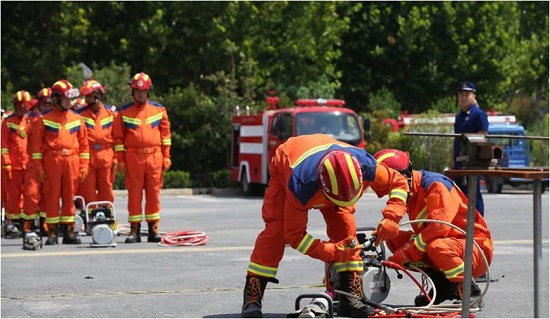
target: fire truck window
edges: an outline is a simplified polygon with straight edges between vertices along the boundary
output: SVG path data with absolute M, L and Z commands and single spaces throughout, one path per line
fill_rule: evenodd
M 283 114 L 276 116 L 273 120 L 272 130 L 271 131 L 271 135 L 277 136 L 280 140 L 285 140 L 291 136 L 292 136 L 292 116 L 289 114 Z

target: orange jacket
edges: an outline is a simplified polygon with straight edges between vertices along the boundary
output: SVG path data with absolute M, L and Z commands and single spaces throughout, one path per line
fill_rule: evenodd
M 119 161 L 124 161 L 123 152 L 129 149 L 136 149 L 160 147 L 162 153 L 164 158 L 170 158 L 171 135 L 170 130 L 170 124 L 166 110 L 163 105 L 148 100 L 146 104 L 129 103 L 120 107 L 115 118 L 113 133 L 116 154 Z
M 441 174 L 422 170 L 418 171 L 414 169 L 412 181 L 412 191 L 407 204 L 409 220 L 426 219 L 432 219 L 447 222 L 459 227 L 464 230 L 466 230 L 468 206 L 467 208 L 468 199 L 457 187 L 452 180 Z M 449 226 L 437 223 L 414 223 L 412 227 L 416 235 L 414 238 L 414 246 L 420 255 L 424 253 L 427 243 L 437 238 L 453 237 L 454 238 L 465 238 L 465 235 Z M 477 210 L 475 211 L 474 238 L 479 244 L 486 243 L 485 239 L 491 239 L 491 234 L 485 220 Z
M 52 152 L 56 154 L 73 153 L 79 154 L 80 160 L 80 170 L 88 167 L 90 157 L 87 134 L 82 117 L 72 110 L 63 112 L 55 108 L 42 113 L 42 117 L 37 121 L 36 126 L 32 128 L 33 132 L 30 139 L 31 147 L 32 159 L 37 161 L 37 169 L 42 170 L 42 163 L 43 153 Z
M 13 170 L 22 170 L 26 169 L 28 160 L 27 147 L 28 140 L 25 135 L 21 133 L 22 129 L 24 132 L 24 116 L 19 116 L 14 112 L 8 116 L 2 121 L 1 130 L 1 156 L 2 166 L 6 166 L 11 165 Z
M 111 111 L 110 106 L 105 106 L 102 102 L 97 102 L 101 104 L 98 111 L 94 112 L 89 106 L 78 110 L 78 114 L 82 116 L 87 131 L 90 151 L 90 166 L 97 168 L 107 167 L 112 165 L 114 156 L 113 145 L 113 126 L 115 115 L 113 111 Z
M 291 138 L 285 143 L 280 146 L 275 156 L 283 156 L 288 159 L 281 161 L 287 165 L 281 168 L 288 188 L 286 196 L 286 203 L 277 203 L 277 205 L 284 205 L 285 223 L 284 228 L 285 238 L 290 245 L 305 254 L 322 260 L 327 255 L 326 248 L 319 239 L 315 239 L 306 232 L 307 222 L 307 211 L 313 208 L 330 211 L 330 213 L 355 213 L 355 204 L 348 207 L 337 207 L 325 197 L 317 181 L 317 166 L 322 157 L 330 150 L 344 150 L 355 156 L 361 165 L 363 173 L 363 190 L 370 186 L 377 194 L 391 194 L 383 211 L 393 214 L 403 216 L 406 212 L 405 202 L 408 186 L 406 179 L 398 172 L 387 168 L 385 165 L 377 163 L 373 156 L 364 150 L 336 140 L 324 134 L 315 134 Z

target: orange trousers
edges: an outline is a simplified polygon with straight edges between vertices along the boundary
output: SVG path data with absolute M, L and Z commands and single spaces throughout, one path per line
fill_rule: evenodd
M 96 201 L 107 201 L 114 202 L 114 194 L 113 189 L 114 173 L 111 166 L 97 168 L 90 166 L 89 169 L 88 174 L 84 181 L 78 185 L 77 194 L 82 196 L 87 204 Z
M 152 222 L 160 219 L 160 190 L 162 187 L 162 175 L 163 156 L 160 151 L 147 154 L 141 153 L 137 150 L 128 150 L 125 155 L 125 160 L 127 171 L 126 173 L 125 184 L 128 191 L 128 203 L 127 207 L 129 214 L 128 219 L 129 223 L 141 223 L 143 210 L 142 208 L 143 190 L 145 190 L 145 221 Z
M 74 197 L 76 193 L 76 189 L 78 184 L 78 177 L 80 161 L 78 153 L 66 156 L 46 152 L 43 156 L 43 165 L 46 175 L 46 179 L 43 186 L 45 194 L 46 216 L 46 224 L 56 224 L 61 223 L 63 224 L 75 222 L 75 214 Z M 59 213 L 60 209 L 60 197 L 61 199 L 61 217 Z
M 42 184 L 38 177 L 39 172 L 37 172 L 34 168 L 28 167 L 25 172 L 23 190 L 23 211 L 21 217 L 26 220 L 33 220 L 37 218 L 38 210 L 45 208 L 44 197 L 42 193 Z
M 444 272 L 454 269 L 464 263 L 464 259 L 466 248 L 466 238 L 461 238 L 448 237 L 446 238 L 438 238 L 431 241 L 427 244 L 426 252 L 421 261 L 432 268 Z M 487 269 L 479 250 L 474 247 L 472 258 L 472 276 L 476 278 L 484 274 Z M 398 236 L 391 240 L 386 241 L 386 244 L 392 253 L 403 246 L 408 243 L 413 232 L 411 231 L 400 231 Z M 489 238 L 475 239 L 475 240 L 481 248 L 490 266 L 493 256 L 492 242 Z M 446 278 L 452 282 L 459 283 L 463 282 L 464 273 L 460 272 L 455 276 Z
M 12 178 L 7 180 L 7 200 L 5 206 L 6 213 L 6 217 L 10 220 L 15 220 L 20 219 L 21 215 L 21 211 L 23 207 L 23 201 L 22 197 L 23 193 L 23 185 L 25 170 L 12 170 Z

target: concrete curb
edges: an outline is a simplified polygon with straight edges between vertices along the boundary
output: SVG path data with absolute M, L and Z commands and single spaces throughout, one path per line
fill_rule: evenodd
M 217 195 L 242 195 L 243 193 L 241 189 L 235 188 L 183 188 L 179 189 L 160 189 L 160 196 L 183 196 L 202 195 L 206 194 Z M 116 198 L 127 198 L 127 190 L 114 190 L 114 194 Z

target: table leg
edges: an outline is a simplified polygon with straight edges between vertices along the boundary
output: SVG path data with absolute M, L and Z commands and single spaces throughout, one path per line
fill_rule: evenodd
M 469 318 L 470 314 L 470 299 L 472 275 L 472 267 L 473 245 L 474 234 L 475 212 L 476 204 L 477 182 L 478 176 L 468 176 L 468 210 L 466 232 L 466 248 L 464 260 L 464 275 L 462 289 L 462 294 L 463 298 L 462 303 L 462 318 Z

